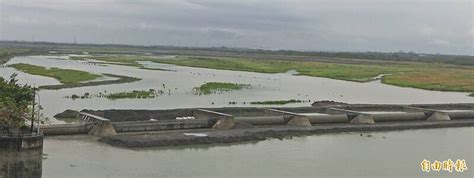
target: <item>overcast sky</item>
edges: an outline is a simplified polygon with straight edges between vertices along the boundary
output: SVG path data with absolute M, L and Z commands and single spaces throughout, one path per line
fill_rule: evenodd
M 33 40 L 33 36 L 36 41 L 73 42 L 75 37 L 78 43 L 111 43 L 145 45 L 208 46 L 222 46 L 273 49 L 316 50 L 327 51 L 409 51 L 433 53 L 464 54 L 473 55 L 473 40 L 474 36 L 473 19 L 474 0 L 0 0 L 0 40 Z

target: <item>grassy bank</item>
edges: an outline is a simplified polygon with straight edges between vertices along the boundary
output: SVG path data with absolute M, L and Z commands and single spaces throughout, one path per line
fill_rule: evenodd
M 226 83 L 218 82 L 209 82 L 195 88 L 196 94 L 202 94 L 206 95 L 218 92 L 223 92 L 235 90 L 240 90 L 246 87 L 247 87 L 251 86 L 247 84 Z
M 21 55 L 26 54 L 32 51 L 30 49 L 12 48 L 0 48 L 0 64 L 4 64 L 4 63 L 8 62 L 8 60 L 16 55 Z
M 290 100 L 278 100 L 266 101 L 250 102 L 250 104 L 259 105 L 281 105 L 293 103 L 301 103 L 304 101 L 292 99 Z
M 115 80 L 95 81 L 94 81 L 79 83 L 72 83 L 56 85 L 46 85 L 38 87 L 41 89 L 57 90 L 59 89 L 70 88 L 83 87 L 92 86 L 105 85 L 114 84 L 129 83 L 142 80 L 139 78 L 131 77 L 119 75 L 107 74 L 102 74 L 102 75 L 110 77 L 119 78 Z
M 122 99 L 145 98 L 154 98 L 158 96 L 155 90 L 153 89 L 149 89 L 151 90 L 143 90 L 139 91 L 135 90 L 130 92 L 125 92 L 113 93 L 106 96 L 106 98 L 113 99 Z
M 23 72 L 34 75 L 38 75 L 42 76 L 51 77 L 56 79 L 60 82 L 64 84 L 72 84 L 81 82 L 91 80 L 97 79 L 100 75 L 90 73 L 82 71 L 69 69 L 52 68 L 48 69 L 44 67 L 28 64 L 21 63 L 17 64 L 12 64 L 8 67 L 12 67 Z

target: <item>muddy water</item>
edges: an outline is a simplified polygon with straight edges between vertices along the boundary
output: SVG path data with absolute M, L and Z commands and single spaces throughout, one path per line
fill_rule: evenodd
M 419 163 L 424 159 L 432 160 L 465 159 L 470 166 L 473 162 L 473 128 L 440 129 L 377 133 L 371 133 L 371 138 L 365 132 L 362 137 L 357 133 L 334 134 L 294 138 L 290 140 L 270 140 L 262 142 L 224 146 L 163 149 L 144 149 L 132 150 L 113 147 L 96 142 L 95 138 L 87 136 L 46 137 L 44 151 L 47 155 L 43 165 L 43 177 L 67 177 L 73 175 L 77 177 L 261 177 L 314 177 L 366 175 L 370 177 L 431 176 L 437 175 L 456 176 L 463 175 L 467 177 L 472 176 L 472 166 L 466 173 L 421 173 Z M 145 63 L 149 67 L 168 69 L 174 71 L 162 71 L 140 70 L 132 67 L 111 65 L 107 66 L 93 65 L 80 61 L 68 61 L 66 56 L 30 56 L 13 58 L 8 64 L 23 62 L 42 66 L 75 69 L 96 73 L 108 73 L 143 78 L 142 81 L 132 83 L 46 91 L 40 92 L 44 115 L 49 117 L 66 109 L 155 109 L 196 107 L 250 106 L 242 102 L 284 99 L 317 100 L 333 100 L 352 103 L 435 103 L 474 102 L 474 98 L 470 97 L 465 93 L 427 91 L 386 85 L 377 82 L 359 83 L 304 76 L 293 76 L 291 72 L 280 74 L 262 74 L 249 72 L 227 71 L 195 68 L 161 64 Z M 164 90 L 166 94 L 154 99 L 141 99 L 111 100 L 100 98 L 73 100 L 64 97 L 74 94 L 130 91 L 150 88 Z M 192 94 L 192 88 L 211 81 L 246 83 L 253 85 L 250 89 L 206 96 L 196 96 Z M 0 76 L 7 77 L 13 73 L 18 73 L 20 82 L 36 85 L 59 84 L 55 79 L 26 74 L 7 67 L 0 67 Z M 310 103 L 299 103 L 286 106 L 302 106 Z M 238 105 L 228 105 L 232 101 L 236 101 Z
M 393 177 L 436 176 L 440 175 L 473 177 L 474 166 L 473 146 L 474 128 L 450 128 L 445 129 L 413 130 L 409 131 L 364 133 L 348 133 L 298 137 L 288 140 L 278 140 L 274 139 L 255 143 L 238 144 L 227 146 L 206 146 L 166 149 L 129 149 L 117 148 L 95 142 L 94 138 L 86 136 L 62 137 L 49 137 L 45 139 L 44 153 L 48 154 L 43 164 L 43 171 L 44 177 L 66 177 L 71 174 L 80 177 L 226 177 L 316 177 L 341 176 Z M 433 160 L 465 159 L 468 165 L 468 171 L 463 173 L 435 172 L 426 173 L 421 171 L 419 164 L 424 159 Z
M 40 92 L 44 115 L 49 117 L 66 109 L 156 109 L 198 107 L 252 106 L 247 103 L 254 101 L 294 99 L 311 101 L 320 100 L 333 100 L 351 103 L 395 103 L 399 104 L 420 103 L 441 103 L 464 102 L 474 102 L 474 97 L 468 97 L 466 93 L 429 91 L 409 88 L 404 88 L 382 84 L 378 81 L 366 83 L 351 82 L 322 78 L 301 76 L 294 76 L 292 72 L 277 74 L 265 74 L 250 72 L 230 71 L 185 67 L 147 62 L 143 62 L 147 67 L 167 69 L 172 71 L 142 70 L 133 67 L 113 65 L 95 65 L 82 61 L 63 60 L 69 56 L 26 56 L 24 57 L 16 57 L 9 61 L 8 64 L 19 63 L 28 63 L 48 67 L 55 67 L 81 70 L 99 74 L 108 73 L 142 78 L 142 81 L 130 83 L 56 90 L 45 90 Z M 104 98 L 81 99 L 75 100 L 64 98 L 73 94 L 82 95 L 87 92 L 91 94 L 118 92 L 136 90 L 147 90 L 151 88 L 158 90 L 162 90 L 166 93 L 155 99 L 134 99 L 112 100 Z M 212 81 L 251 84 L 251 88 L 233 92 L 202 96 L 197 96 L 192 93 L 193 88 L 207 82 L 214 82 Z M 20 81 L 34 85 L 59 84 L 56 80 L 51 78 L 26 74 L 7 67 L 1 67 L 0 76 L 7 77 L 14 73 L 18 73 Z M 309 106 L 310 102 L 285 105 L 288 106 Z M 230 105 L 229 102 L 237 102 L 237 105 Z

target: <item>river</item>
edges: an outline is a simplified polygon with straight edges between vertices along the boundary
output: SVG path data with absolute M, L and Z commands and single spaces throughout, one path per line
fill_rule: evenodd
M 358 133 L 345 133 L 309 136 L 283 140 L 272 139 L 260 142 L 223 145 L 144 149 L 130 149 L 118 148 L 97 142 L 96 138 L 85 135 L 46 137 L 44 147 L 45 159 L 43 163 L 43 177 L 130 177 L 324 177 L 333 176 L 338 177 L 371 175 L 367 177 L 434 176 L 440 175 L 472 177 L 472 167 L 466 172 L 421 172 L 419 163 L 424 159 L 433 160 L 465 159 L 469 167 L 474 162 L 473 149 L 474 128 L 447 128 L 443 129 L 416 130 L 392 132 Z M 112 65 L 105 66 L 93 65 L 87 62 L 66 60 L 68 56 L 24 56 L 12 58 L 7 64 L 21 63 L 80 70 L 96 73 L 108 73 L 143 78 L 139 82 L 57 90 L 44 90 L 39 93 L 44 115 L 50 117 L 66 109 L 156 109 L 198 107 L 250 106 L 248 102 L 255 101 L 289 99 L 312 100 L 332 100 L 351 103 L 409 104 L 416 103 L 463 103 L 474 102 L 474 98 L 458 92 L 440 92 L 398 87 L 382 84 L 378 81 L 363 83 L 343 81 L 316 77 L 294 76 L 291 72 L 278 74 L 265 74 L 250 72 L 230 71 L 196 68 L 144 62 L 147 67 L 156 67 L 173 71 L 141 70 L 133 67 Z M 80 99 L 74 100 L 65 97 L 74 94 L 129 91 L 134 90 L 146 90 L 151 88 L 171 91 L 154 99 L 137 99 L 111 100 L 103 98 Z M 213 95 L 197 96 L 192 93 L 192 89 L 204 83 L 213 81 L 251 84 L 252 88 L 232 92 Z M 58 84 L 57 80 L 51 78 L 26 74 L 7 67 L 1 67 L 0 76 L 5 78 L 17 72 L 20 82 L 35 85 Z M 309 106 L 311 102 L 285 105 L 286 106 Z M 237 105 L 228 105 L 232 101 L 236 101 Z M 53 123 L 61 123 L 53 119 Z
M 290 140 L 282 140 L 274 139 L 253 143 L 227 145 L 142 149 L 123 149 L 96 142 L 94 137 L 86 136 L 69 136 L 49 137 L 45 139 L 44 151 L 47 155 L 43 163 L 43 176 L 48 177 L 67 177 L 72 174 L 78 177 L 306 177 L 325 177 L 334 176 L 339 177 L 350 176 L 385 177 L 446 176 L 450 177 L 457 176 L 472 177 L 474 159 L 473 150 L 474 128 L 445 128 L 443 129 L 411 130 L 406 131 L 363 133 L 351 133 L 331 134 L 302 137 L 296 137 Z M 437 172 L 421 172 L 420 164 L 423 159 L 434 161 L 465 159 L 468 165 L 468 171 L 462 173 L 445 171 Z
M 158 64 L 144 61 L 146 67 L 167 69 L 172 71 L 143 70 L 128 66 L 110 65 L 105 66 L 95 65 L 82 61 L 65 60 L 69 56 L 22 56 L 11 59 L 7 64 L 20 63 L 26 63 L 48 67 L 55 67 L 80 70 L 98 74 L 107 73 L 142 78 L 143 80 L 131 83 L 76 88 L 57 90 L 44 90 L 39 92 L 44 116 L 51 118 L 54 115 L 67 109 L 91 109 L 95 110 L 102 109 L 162 109 L 200 107 L 210 107 L 255 106 L 247 103 L 254 101 L 297 99 L 306 101 L 329 100 L 351 103 L 394 104 L 435 103 L 474 103 L 474 97 L 468 97 L 468 93 L 456 92 L 446 92 L 432 91 L 386 85 L 377 81 L 365 83 L 352 82 L 307 76 L 296 76 L 291 73 L 266 74 L 251 72 L 231 71 L 186 67 L 164 64 Z M 82 95 L 87 92 L 91 94 L 118 92 L 137 90 L 147 90 L 149 89 L 164 90 L 165 94 L 153 99 L 132 99 L 112 100 L 104 98 L 79 99 L 73 100 L 65 97 L 75 94 Z M 250 89 L 212 95 L 193 95 L 193 89 L 206 82 L 229 82 L 247 84 L 251 84 Z M 27 83 L 37 86 L 55 84 L 60 83 L 52 78 L 26 74 L 9 67 L 2 67 L 0 71 L 0 76 L 7 78 L 13 73 L 17 73 L 20 82 Z M 284 106 L 309 106 L 312 102 L 290 104 Z M 237 104 L 231 106 L 228 102 L 236 102 Z

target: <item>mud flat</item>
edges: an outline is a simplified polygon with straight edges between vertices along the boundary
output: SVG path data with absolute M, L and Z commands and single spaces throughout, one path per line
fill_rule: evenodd
M 240 129 L 222 130 L 213 130 L 209 129 L 181 131 L 176 131 L 130 134 L 124 134 L 102 138 L 98 140 L 116 147 L 155 147 L 180 146 L 206 144 L 219 144 L 252 141 L 260 141 L 273 138 L 283 139 L 295 136 L 305 136 L 309 135 L 333 133 L 348 132 L 381 131 L 416 129 L 455 127 L 461 127 L 474 126 L 474 119 L 468 120 L 462 120 L 427 122 L 420 121 L 416 122 L 379 123 L 371 125 L 362 124 L 360 125 L 336 124 L 321 125 L 309 127 L 295 127 L 289 126 L 267 127 Z

